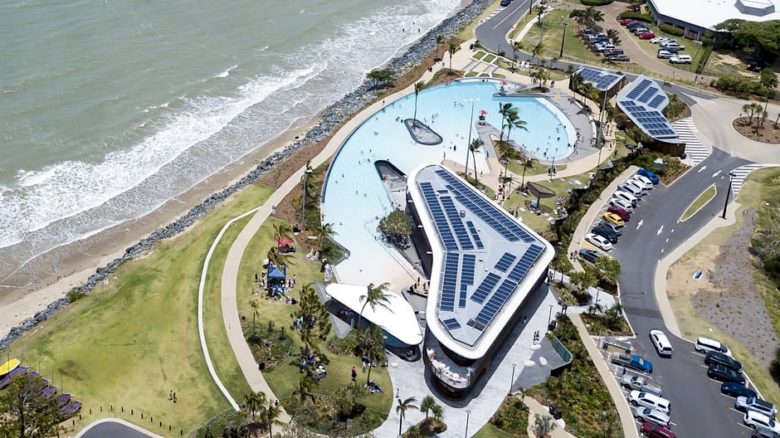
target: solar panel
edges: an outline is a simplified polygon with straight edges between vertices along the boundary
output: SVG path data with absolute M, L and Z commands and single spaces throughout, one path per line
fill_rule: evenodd
M 456 208 L 452 200 L 449 196 L 442 196 L 440 199 L 451 225 L 454 230 L 461 248 L 465 250 L 469 250 L 474 248 Z
M 658 90 L 652 87 L 650 87 L 640 96 L 638 100 L 643 103 L 646 103 L 650 98 L 656 94 Z
M 463 257 L 463 262 L 461 278 L 461 283 L 463 284 L 472 285 L 474 282 L 474 277 L 476 260 L 476 256 L 472 254 L 465 254 Z
M 458 307 L 461 308 L 465 308 L 466 304 L 467 290 L 467 284 L 463 283 L 461 283 L 460 287 L 459 302 Z
M 445 311 L 454 311 L 455 292 L 458 269 L 459 254 L 448 253 L 445 255 L 444 278 L 442 284 L 442 291 L 440 308 Z
M 644 132 L 655 138 L 677 138 L 678 136 L 667 119 L 660 111 L 668 101 L 664 92 L 656 82 L 640 75 L 631 85 L 627 94 L 619 99 L 619 105 Z
M 509 267 L 510 267 L 512 262 L 516 259 L 516 256 L 510 253 L 504 253 L 497 263 L 494 268 L 502 272 L 506 272 Z
M 493 273 L 489 273 L 478 287 L 476 291 L 472 294 L 470 299 L 475 302 L 481 304 L 493 290 L 501 277 Z
M 653 108 L 658 109 L 658 106 L 664 101 L 665 97 L 662 95 L 658 95 L 653 98 L 648 105 Z
M 443 324 L 448 328 L 446 329 L 452 330 L 457 329 L 461 327 L 458 321 L 454 318 L 450 318 L 443 321 L 442 320 Z
M 467 225 L 469 230 L 471 234 L 471 236 L 478 249 L 483 249 L 484 247 L 480 238 L 474 225 L 472 221 L 467 221 Z
M 432 185 L 428 182 L 422 182 L 419 185 L 438 232 L 443 244 L 447 250 L 457 250 L 458 246 L 443 212 L 438 199 L 433 190 Z

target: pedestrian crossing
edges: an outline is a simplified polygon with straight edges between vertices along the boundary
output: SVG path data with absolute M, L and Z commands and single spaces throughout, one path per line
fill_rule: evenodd
M 746 178 L 752 171 L 763 168 L 777 166 L 770 164 L 749 164 L 737 168 L 731 171 L 732 176 L 732 193 L 736 200 L 744 183 Z
M 694 167 L 706 159 L 712 152 L 712 146 L 704 143 L 700 137 L 691 117 L 688 117 L 671 123 L 679 137 L 686 145 L 685 150 L 686 158 L 684 162 L 692 167 Z

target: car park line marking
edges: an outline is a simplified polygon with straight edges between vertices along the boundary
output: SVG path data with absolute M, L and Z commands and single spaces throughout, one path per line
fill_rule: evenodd
M 740 411 L 732 407 L 729 407 L 729 410 L 731 410 L 740 414 L 742 415 L 744 414 Z
M 669 239 L 667 237 L 665 240 L 665 243 L 668 243 Z
M 674 233 L 674 229 L 672 229 L 671 228 L 670 233 Z
M 660 252 L 663 253 L 664 251 L 663 247 Z
M 661 234 L 663 230 L 664 226 L 663 225 L 658 229 L 657 234 L 657 236 Z
M 713 174 L 713 178 L 719 175 L 719 174 L 723 171 L 719 170 Z
M 637 225 L 636 230 L 639 230 L 643 223 L 643 219 L 642 221 L 641 219 Z
M 701 168 L 700 169 L 697 173 L 700 173 L 705 170 L 708 166 L 706 165 Z

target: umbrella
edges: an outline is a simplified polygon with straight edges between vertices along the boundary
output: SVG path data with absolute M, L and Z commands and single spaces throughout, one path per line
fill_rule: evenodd
M 287 236 L 283 236 L 278 239 L 277 240 L 278 245 L 281 246 L 289 245 L 293 243 L 294 242 L 293 239 Z
M 480 110 L 480 115 L 484 115 L 483 116 L 489 113 L 487 112 L 489 111 L 487 111 L 483 109 Z
M 504 81 L 502 81 L 501 84 L 501 86 L 507 86 L 508 84 L 508 82 Z

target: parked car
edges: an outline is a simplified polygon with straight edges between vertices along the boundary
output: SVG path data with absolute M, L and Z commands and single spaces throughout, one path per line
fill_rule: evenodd
M 631 58 L 626 55 L 622 54 L 617 54 L 615 55 L 611 55 L 606 57 L 605 60 L 608 62 L 629 62 Z
M 675 53 L 665 49 L 659 49 L 657 53 L 657 58 L 664 59 L 670 59 Z
M 623 226 L 625 225 L 623 219 L 618 215 L 614 213 L 606 212 L 602 215 L 605 220 L 618 226 Z
M 655 385 L 649 383 L 647 378 L 643 376 L 639 376 L 627 374 L 624 374 L 620 383 L 625 387 L 631 390 L 637 390 L 648 393 L 658 396 L 661 396 L 662 392 L 662 387 Z
M 641 34 L 650 32 L 650 30 L 646 27 L 642 26 L 638 26 L 630 29 L 636 36 L 641 35 Z
M 629 393 L 628 398 L 629 403 L 633 406 L 641 406 L 657 410 L 668 415 L 671 409 L 670 402 L 664 398 L 640 391 L 634 390 Z
M 675 39 L 668 39 L 668 38 L 666 39 L 659 44 L 663 47 L 669 46 L 667 45 L 677 44 L 679 45 L 678 41 Z
M 721 386 L 721 390 L 720 390 L 722 394 L 734 397 L 744 396 L 747 397 L 756 397 L 757 395 L 755 391 L 746 387 L 745 385 L 734 382 L 724 382 Z
M 775 432 L 769 428 L 764 426 L 757 426 L 753 431 L 750 438 L 780 438 L 780 432 Z
M 643 176 L 638 174 L 634 174 L 630 179 L 636 181 L 641 182 L 647 190 L 652 190 L 653 188 L 653 184 L 651 180 L 646 177 Z
M 626 26 L 634 21 L 633 19 L 625 18 L 623 19 L 619 19 L 618 21 L 622 26 Z
M 713 379 L 726 382 L 736 382 L 741 384 L 745 384 L 745 378 L 742 374 L 735 371 L 729 368 L 719 364 L 710 365 L 707 371 L 707 376 Z
M 628 355 L 620 354 L 612 358 L 612 362 L 619 365 L 646 373 L 651 374 L 653 370 L 653 364 L 649 361 L 636 354 Z
M 589 249 L 580 249 L 579 252 L 580 257 L 587 261 L 594 264 L 597 260 L 603 256 L 603 253 Z
M 710 351 L 715 351 L 731 356 L 731 352 L 726 346 L 722 344 L 718 341 L 708 338 L 704 337 L 698 337 L 695 346 L 695 351 L 705 354 Z
M 638 180 L 633 177 L 631 177 L 625 181 L 625 184 L 628 184 L 634 186 L 641 191 L 640 195 L 643 196 L 650 190 L 652 189 L 652 183 L 648 186 L 643 182 Z
M 777 410 L 774 404 L 756 397 L 751 397 L 741 396 L 736 398 L 734 408 L 745 413 L 750 410 L 761 413 L 770 417 L 770 418 L 774 418 L 777 413 Z
M 649 40 L 653 38 L 655 38 L 655 34 L 651 31 L 649 31 L 639 34 L 639 38 L 643 40 Z
M 708 365 L 717 364 L 723 365 L 734 370 L 741 373 L 743 368 L 742 363 L 723 353 L 714 351 L 711 351 L 706 354 L 704 363 Z
M 619 236 L 611 229 L 605 226 L 601 225 L 596 225 L 591 231 L 593 233 L 603 237 L 607 239 L 610 243 L 614 244 L 618 242 Z
M 654 409 L 639 406 L 635 408 L 634 413 L 635 418 L 637 418 L 645 422 L 651 422 L 668 428 L 670 423 L 670 416 Z
M 614 57 L 618 55 L 624 55 L 624 50 L 620 48 L 614 48 L 610 49 L 607 49 L 602 52 L 605 58 L 612 57 Z
M 638 199 L 644 195 L 644 189 L 637 186 L 626 181 L 618 185 L 619 190 L 629 193 Z
M 677 42 L 673 40 L 666 42 L 662 47 L 668 50 L 681 51 L 685 49 L 685 47 Z
M 648 438 L 676 438 L 676 435 L 667 427 L 650 422 L 645 422 L 642 424 L 641 431 L 642 435 Z
M 692 60 L 691 56 L 687 55 L 675 55 L 670 58 L 669 57 L 669 62 L 673 64 L 691 64 Z
M 753 60 L 748 63 L 747 68 L 749 70 L 755 72 L 759 72 L 763 69 L 767 67 L 768 65 L 765 61 L 758 59 L 757 60 Z
M 611 206 L 609 206 L 607 210 L 609 212 L 618 215 L 624 222 L 629 220 L 630 218 L 630 213 L 622 208 Z
M 621 198 L 613 197 L 609 201 L 609 206 L 620 208 L 629 212 L 633 212 L 633 207 L 632 203 Z
M 654 345 L 659 355 L 663 357 L 671 357 L 672 355 L 673 349 L 670 342 L 664 332 L 660 330 L 654 329 L 649 331 L 650 338 Z
M 505 7 L 510 5 L 512 1 L 513 0 L 501 0 L 500 5 Z
M 602 236 L 592 233 L 588 233 L 584 239 L 598 248 L 604 251 L 609 251 L 613 248 L 611 243 L 607 239 Z
M 637 174 L 645 177 L 649 179 L 652 183 L 652 184 L 656 185 L 660 182 L 660 178 L 653 172 L 647 169 L 641 168 L 640 169 L 637 173 Z
M 626 201 L 630 202 L 633 207 L 636 207 L 638 200 L 638 198 L 632 194 L 626 191 L 621 190 L 617 190 L 613 193 L 613 197 L 622 199 Z
M 623 232 L 623 227 L 620 226 L 604 220 L 601 221 L 597 223 L 600 225 L 607 227 L 613 231 L 619 236 L 621 236 Z
M 754 411 L 747 411 L 743 418 L 743 423 L 747 426 L 753 429 L 757 429 L 759 427 L 763 427 L 768 429 L 776 433 L 780 433 L 780 425 L 776 421 L 765 415 Z

